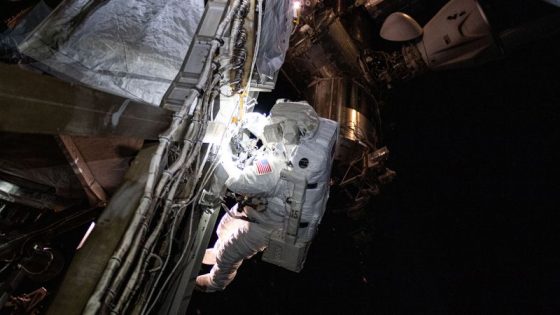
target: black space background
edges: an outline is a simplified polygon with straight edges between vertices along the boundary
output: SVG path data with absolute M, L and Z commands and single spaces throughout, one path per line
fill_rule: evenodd
M 476 68 L 427 74 L 396 88 L 388 100 L 384 113 L 386 143 L 391 151 L 390 165 L 399 175 L 370 206 L 367 217 L 355 222 L 342 214 L 327 213 L 303 271 L 295 274 L 262 262 L 257 257 L 245 262 L 234 281 L 225 292 L 210 294 L 195 293 L 188 314 L 533 314 L 560 314 L 560 298 L 558 218 L 560 165 L 560 35 L 525 47 L 506 58 Z

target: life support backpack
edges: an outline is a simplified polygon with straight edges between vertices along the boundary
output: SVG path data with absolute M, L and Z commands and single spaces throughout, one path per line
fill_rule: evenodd
M 281 173 L 282 180 L 286 181 L 290 187 L 290 196 L 284 200 L 289 211 L 283 229 L 273 232 L 270 238 L 269 244 L 262 257 L 264 261 L 278 265 L 292 271 L 299 272 L 303 267 L 310 244 L 317 232 L 318 226 L 324 214 L 329 194 L 329 188 L 330 176 L 339 129 L 337 122 L 319 117 L 319 126 L 312 138 L 302 140 L 295 149 L 290 158 L 291 167 L 284 169 Z

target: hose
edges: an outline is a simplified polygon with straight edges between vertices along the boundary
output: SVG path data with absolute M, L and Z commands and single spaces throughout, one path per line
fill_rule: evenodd
M 235 0 L 229 9 L 224 20 L 220 23 L 216 32 L 216 38 L 212 41 L 208 56 L 197 84 L 191 91 L 183 103 L 179 111 L 173 115 L 173 119 L 169 128 L 159 138 L 159 144 L 151 159 L 145 189 L 139 205 L 134 216 L 117 249 L 109 261 L 97 286 L 85 307 L 84 314 L 97 314 L 101 307 L 101 300 L 104 294 L 110 285 L 112 279 L 121 266 L 121 262 L 130 249 L 132 244 L 139 245 L 135 241 L 135 237 L 145 224 L 146 214 L 149 210 L 154 198 L 153 194 L 154 188 L 158 175 L 163 155 L 170 143 L 172 137 L 177 131 L 184 121 L 190 106 L 200 95 L 200 92 L 207 83 L 212 65 L 213 57 L 216 53 L 226 29 L 239 9 L 242 2 L 239 0 Z

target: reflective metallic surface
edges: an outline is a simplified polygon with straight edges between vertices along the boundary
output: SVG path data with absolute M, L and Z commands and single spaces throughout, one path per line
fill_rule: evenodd
M 365 147 L 372 147 L 377 141 L 377 132 L 373 124 L 370 120 L 372 108 L 371 105 L 375 100 L 372 95 L 367 92 L 364 87 L 349 78 L 325 78 L 314 81 L 308 88 L 308 92 L 312 93 L 311 98 L 316 110 L 320 116 L 334 120 L 339 122 L 341 131 L 340 134 L 345 140 L 356 142 Z

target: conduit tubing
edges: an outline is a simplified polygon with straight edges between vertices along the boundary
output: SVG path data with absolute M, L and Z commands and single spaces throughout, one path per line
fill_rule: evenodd
M 173 115 L 173 119 L 169 129 L 159 137 L 160 142 L 156 151 L 152 157 L 148 173 L 148 176 L 143 196 L 128 229 L 120 243 L 119 247 L 109 261 L 107 266 L 94 292 L 90 298 L 83 313 L 89 315 L 97 314 L 101 307 L 101 299 L 115 273 L 121 265 L 121 261 L 128 251 L 135 235 L 141 227 L 147 212 L 152 202 L 152 194 L 164 152 L 167 148 L 170 142 L 171 137 L 176 133 L 179 127 L 184 121 L 185 117 L 190 106 L 200 94 L 199 92 L 206 84 L 209 76 L 213 58 L 217 51 L 227 26 L 229 25 L 233 17 L 240 7 L 241 1 L 235 0 L 231 6 L 223 21 L 219 25 L 216 33 L 216 37 L 212 42 L 209 53 L 199 80 L 195 88 L 191 90 L 188 96 L 177 113 Z

